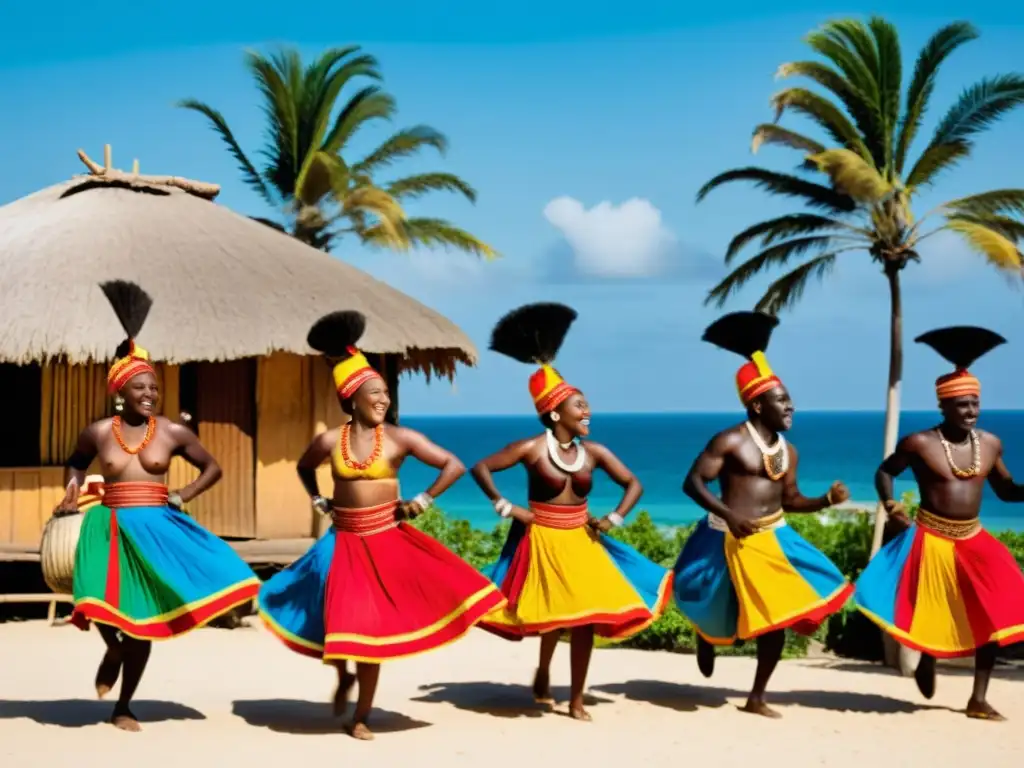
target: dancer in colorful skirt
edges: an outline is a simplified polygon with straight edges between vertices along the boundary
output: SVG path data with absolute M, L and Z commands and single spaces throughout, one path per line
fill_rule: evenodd
M 138 731 L 139 725 L 129 706 L 145 669 L 153 640 L 170 639 L 202 625 L 256 597 L 260 580 L 224 541 L 206 531 L 180 510 L 182 506 L 215 484 L 222 477 L 220 467 L 189 428 L 155 415 L 159 395 L 158 382 L 147 352 L 134 342 L 152 304 L 148 295 L 134 283 L 115 281 L 101 285 L 129 338 L 117 350 L 117 358 L 108 375 L 108 392 L 116 397 L 117 415 L 92 424 L 80 434 L 76 450 L 68 461 L 68 485 L 56 515 L 85 509 L 74 565 L 72 622 L 84 630 L 94 621 L 108 648 L 95 677 L 96 695 L 104 697 L 123 673 L 120 692 L 111 720 L 121 730 Z M 201 471 L 196 481 L 170 493 L 164 480 L 171 458 L 179 454 Z M 103 484 L 86 483 L 86 471 L 96 459 L 102 472 Z
M 1024 574 L 1009 550 L 981 527 L 978 517 L 986 478 L 1000 501 L 1024 502 L 1024 485 L 1015 482 L 1003 461 L 1003 445 L 996 435 L 976 429 L 980 406 L 980 382 L 967 368 L 1006 339 L 984 328 L 962 326 L 933 330 L 915 339 L 931 347 L 956 368 L 936 380 L 936 392 L 942 420 L 938 426 L 904 437 L 876 473 L 876 489 L 890 516 L 907 528 L 880 550 L 859 577 L 854 598 L 858 608 L 898 642 L 923 653 L 914 677 L 925 698 L 934 696 L 936 658 L 976 656 L 974 686 L 966 708 L 967 717 L 992 720 L 1004 719 L 986 700 L 998 647 L 1024 641 Z M 902 505 L 894 499 L 893 479 L 910 467 L 918 485 L 922 505 L 912 526 Z
M 712 676 L 716 646 L 757 638 L 758 663 L 753 686 L 743 710 L 768 717 L 781 716 L 764 702 L 765 689 L 783 651 L 786 628 L 808 635 L 845 603 L 853 588 L 829 560 L 787 525 L 782 511 L 812 514 L 849 498 L 845 485 L 836 481 L 823 497 L 809 498 L 802 495 L 797 480 L 798 452 L 781 434 L 791 427 L 794 408 L 789 392 L 769 367 L 764 352 L 778 319 L 758 312 L 738 312 L 722 317 L 706 329 L 702 339 L 748 359 L 736 375 L 738 394 L 747 412 L 747 420 L 714 436 L 693 464 L 682 490 L 708 513 L 685 544 L 675 567 L 674 592 L 679 607 L 698 631 L 698 666 L 706 678 Z M 716 497 L 707 485 L 718 479 L 723 498 Z
M 348 732 L 358 739 L 373 739 L 368 723 L 381 663 L 435 649 L 461 638 L 487 613 L 505 602 L 495 585 L 437 541 L 404 522 L 431 507 L 435 499 L 466 472 L 461 461 L 416 431 L 383 423 L 391 402 L 387 384 L 354 346 L 366 327 L 361 313 L 346 311 L 323 316 L 310 330 L 308 343 L 333 361 L 333 377 L 343 410 L 352 420 L 315 438 L 298 462 L 299 476 L 317 510 L 333 515 L 334 525 L 303 557 L 267 581 L 259 593 L 260 612 L 267 626 L 292 650 L 336 665 L 339 681 L 334 701 L 335 715 L 343 714 L 353 682 L 359 681 L 358 700 Z M 401 502 L 397 476 L 400 465 L 409 455 L 441 471 L 436 481 L 424 492 Z M 329 458 L 334 480 L 332 501 L 320 496 L 315 470 Z M 356 676 L 347 671 L 346 660 L 356 661 Z
M 566 629 L 571 631 L 571 685 L 570 716 L 580 720 L 591 720 L 584 707 L 583 693 L 595 634 L 618 641 L 642 631 L 662 613 L 671 596 L 671 574 L 626 545 L 603 534 L 620 524 L 642 495 L 641 483 L 606 446 L 581 439 L 589 435 L 590 407 L 581 391 L 565 382 L 551 364 L 577 312 L 561 304 L 533 304 L 516 309 L 500 320 L 492 332 L 491 349 L 514 359 L 541 366 L 529 379 L 529 389 L 545 432 L 516 442 L 478 463 L 471 472 L 502 518 L 512 518 L 512 526 L 499 560 L 484 571 L 507 596 L 508 605 L 492 613 L 481 626 L 507 639 L 541 636 L 540 659 L 533 686 L 534 699 L 549 706 L 554 704 L 550 689 L 550 665 L 559 637 Z M 594 472 L 600 468 L 625 490 L 616 510 L 599 519 L 590 514 L 587 503 Z M 528 475 L 528 510 L 512 504 L 497 490 L 491 474 L 522 464 Z

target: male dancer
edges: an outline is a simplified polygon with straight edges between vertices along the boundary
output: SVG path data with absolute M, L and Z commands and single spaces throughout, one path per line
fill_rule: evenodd
M 714 436 L 692 466 L 682 490 L 709 513 L 687 541 L 675 567 L 675 595 L 680 608 L 698 630 L 698 665 L 706 678 L 713 674 L 714 646 L 757 638 L 758 663 L 754 684 L 743 711 L 774 718 L 781 716 L 764 702 L 765 688 L 783 652 L 786 627 L 811 635 L 826 617 L 841 608 L 853 588 L 835 566 L 786 524 L 782 511 L 815 513 L 850 497 L 845 485 L 836 481 L 824 497 L 803 497 L 797 482 L 798 452 L 781 435 L 791 427 L 794 408 L 789 393 L 768 366 L 764 353 L 777 319 L 758 312 L 739 312 L 724 316 L 706 329 L 703 340 L 748 358 L 736 375 L 739 397 L 747 411 L 747 420 Z M 721 500 L 709 490 L 708 484 L 717 479 L 722 489 Z
M 976 655 L 974 690 L 965 710 L 968 718 L 1005 720 L 987 701 L 987 692 L 998 646 L 1024 641 L 1024 574 L 1008 550 L 981 527 L 978 518 L 986 478 L 1000 501 L 1024 502 L 1024 486 L 1015 482 L 1004 463 L 1002 442 L 993 434 L 975 429 L 980 408 L 980 382 L 966 368 L 1006 339 L 981 327 L 951 327 L 930 331 L 917 338 L 955 366 L 955 372 L 937 378 L 936 392 L 943 419 L 939 426 L 904 437 L 876 473 L 876 489 L 890 515 L 907 528 L 878 552 L 858 580 L 855 597 L 858 608 L 901 643 L 923 653 L 914 678 L 926 699 L 934 696 L 936 659 Z M 914 526 L 910 524 L 902 505 L 894 499 L 893 478 L 911 468 L 919 489 L 921 504 Z

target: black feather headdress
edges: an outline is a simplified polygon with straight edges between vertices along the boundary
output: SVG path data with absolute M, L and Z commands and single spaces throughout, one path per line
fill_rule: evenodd
M 980 381 L 967 370 L 970 365 L 996 347 L 1006 342 L 1005 338 L 991 330 L 974 326 L 955 326 L 931 330 L 917 337 L 914 341 L 927 345 L 955 367 L 954 372 L 942 375 L 936 381 L 936 390 L 939 401 L 963 396 L 980 395 Z
M 769 366 L 765 354 L 773 331 L 779 322 L 777 317 L 762 312 L 743 311 L 728 314 L 718 319 L 707 328 L 702 336 L 702 340 L 743 357 L 747 360 L 736 373 L 737 390 L 742 403 L 746 405 L 764 393 L 776 387 L 781 386 L 781 382 Z
M 555 303 L 533 303 L 518 308 L 509 312 L 498 321 L 492 331 L 490 349 L 524 363 L 549 364 L 554 360 L 570 327 L 577 317 L 577 311 L 563 304 Z
M 380 377 L 379 373 L 371 366 L 364 356 L 355 346 L 363 335 L 366 327 L 366 318 L 362 313 L 352 310 L 330 312 L 316 321 L 307 334 L 307 342 L 309 346 L 325 355 L 332 365 L 332 372 L 336 387 L 342 398 L 349 398 L 367 381 Z
M 126 339 L 119 345 L 115 353 L 118 358 L 128 355 L 149 314 L 153 303 L 151 297 L 138 285 L 130 281 L 114 280 L 101 283 L 100 287 L 111 305 L 126 335 Z

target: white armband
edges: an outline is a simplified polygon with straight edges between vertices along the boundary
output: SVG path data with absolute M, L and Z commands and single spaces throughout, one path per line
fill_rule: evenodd
M 624 518 L 617 513 L 613 512 L 606 516 L 613 526 L 618 527 L 624 524 Z
M 513 505 L 506 498 L 500 498 L 493 502 L 494 510 L 503 518 L 508 518 L 511 514 Z
M 433 505 L 434 500 L 430 495 L 425 492 L 421 492 L 414 497 L 412 501 L 419 507 L 421 511 L 425 511 Z

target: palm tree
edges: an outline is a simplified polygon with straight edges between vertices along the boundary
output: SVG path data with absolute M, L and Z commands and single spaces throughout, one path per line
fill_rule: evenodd
M 455 174 L 439 172 L 424 173 L 379 183 L 376 176 L 397 161 L 431 147 L 442 153 L 447 149 L 447 137 L 426 125 L 397 131 L 366 156 L 351 163 L 343 157 L 346 146 L 359 129 L 372 122 L 393 118 L 396 108 L 394 99 L 374 84 L 360 88 L 338 107 L 343 88 L 359 78 L 381 81 L 377 60 L 356 46 L 328 49 L 306 67 L 295 49 L 284 49 L 270 56 L 248 51 L 244 60 L 260 91 L 267 123 L 266 140 L 260 151 L 264 162 L 259 170 L 243 151 L 222 114 L 208 104 L 189 98 L 177 105 L 204 115 L 237 162 L 244 182 L 289 220 L 287 226 L 266 218 L 256 218 L 318 248 L 329 251 L 339 238 L 350 233 L 368 245 L 403 250 L 413 246 L 447 246 L 488 258 L 497 255 L 488 244 L 443 219 L 406 217 L 401 202 L 436 191 L 454 192 L 475 203 L 476 191 Z
M 892 453 L 897 442 L 903 355 L 900 274 L 909 263 L 920 262 L 929 238 L 942 231 L 954 232 L 994 267 L 1019 277 L 1023 260 L 1018 244 L 1024 235 L 1024 189 L 997 189 L 948 201 L 916 220 L 912 212 L 913 198 L 972 152 L 975 137 L 1024 102 L 1024 76 L 1012 74 L 986 78 L 964 90 L 940 121 L 917 159 L 910 163 L 911 147 L 921 127 L 942 63 L 958 48 L 979 35 L 968 22 L 951 23 L 935 33 L 919 53 L 908 89 L 903 94 L 901 52 L 896 28 L 882 18 L 872 17 L 867 24 L 854 20 L 830 21 L 806 37 L 807 44 L 827 61 L 788 62 L 779 68 L 778 77 L 805 77 L 822 91 L 790 86 L 774 96 L 775 121 L 755 127 L 752 151 L 764 144 L 780 144 L 803 153 L 802 170 L 824 174 L 823 183 L 754 166 L 726 171 L 707 182 L 696 196 L 699 202 L 712 190 L 730 182 L 747 181 L 771 194 L 799 198 L 810 210 L 759 222 L 737 234 L 728 246 L 724 261 L 730 265 L 745 246 L 757 240 L 760 252 L 738 265 L 709 294 L 705 302 L 719 306 L 756 275 L 779 267 L 788 270 L 770 284 L 755 308 L 774 314 L 797 303 L 810 281 L 828 276 L 840 257 L 850 253 L 868 254 L 887 279 L 891 303 L 889 380 L 884 437 L 884 456 Z M 825 143 L 780 126 L 777 122 L 786 111 L 799 113 L 819 126 L 828 137 Z M 876 515 L 872 555 L 880 548 L 886 516 L 881 506 Z

